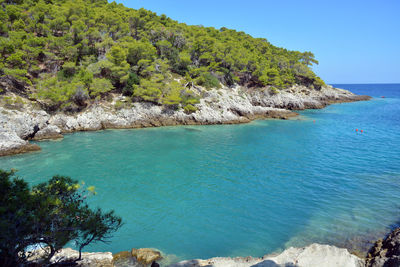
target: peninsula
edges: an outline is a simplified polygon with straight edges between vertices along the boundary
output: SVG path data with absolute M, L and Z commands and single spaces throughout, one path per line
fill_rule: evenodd
M 61 138 L 63 133 L 112 128 L 130 128 L 168 125 L 242 123 L 259 118 L 287 118 L 297 115 L 292 111 L 310 108 L 321 108 L 331 103 L 367 100 L 368 96 L 357 96 L 349 92 L 328 86 L 312 71 L 311 66 L 318 63 L 311 52 L 290 51 L 270 44 L 267 40 L 225 28 L 218 29 L 200 26 L 190 26 L 144 9 L 136 10 L 103 0 L 89 1 L 55 1 L 50 2 L 38 1 L 18 1 L 12 4 L 3 3 L 4 8 L 0 12 L 2 19 L 0 31 L 0 156 L 39 150 L 39 146 L 30 144 L 29 140 Z

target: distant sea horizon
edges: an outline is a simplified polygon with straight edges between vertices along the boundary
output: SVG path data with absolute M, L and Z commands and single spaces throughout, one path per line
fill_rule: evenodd
M 382 85 L 389 84 L 400 84 L 400 82 L 397 82 L 393 83 L 390 82 L 386 83 L 326 83 L 333 86 L 334 85 L 360 85 L 375 84 L 384 84 Z

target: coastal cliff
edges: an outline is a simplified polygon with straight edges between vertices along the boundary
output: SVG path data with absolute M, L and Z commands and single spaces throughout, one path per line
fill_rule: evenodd
M 313 88 L 297 85 L 281 90 L 277 93 L 267 87 L 262 90 L 253 90 L 239 85 L 232 87 L 223 87 L 219 89 L 208 90 L 199 86 L 192 88 L 193 92 L 203 95 L 199 103 L 195 105 L 196 111 L 189 114 L 182 109 L 175 109 L 147 102 L 128 102 L 126 97 L 119 95 L 114 95 L 110 101 L 99 101 L 92 104 L 82 111 L 77 113 L 67 113 L 59 112 L 51 114 L 39 108 L 36 102 L 26 98 L 22 99 L 18 105 L 3 105 L 0 109 L 0 156 L 10 155 L 40 150 L 38 145 L 29 143 L 30 140 L 62 139 L 62 134 L 78 131 L 90 131 L 106 129 L 136 128 L 178 125 L 194 125 L 246 123 L 254 119 L 267 118 L 286 119 L 296 116 L 295 110 L 312 109 L 322 108 L 329 104 L 336 103 L 367 100 L 371 97 L 356 95 L 346 90 L 335 88 L 331 86 L 324 86 L 318 90 Z
M 329 86 L 313 72 L 312 66 L 319 63 L 312 52 L 291 51 L 274 45 L 264 38 L 255 38 L 243 32 L 230 29 L 188 25 L 144 9 L 135 10 L 122 5 L 101 0 L 91 1 L 55 1 L 42 2 L 5 2 L 1 13 L 4 21 L 0 33 L 2 44 L 0 66 L 0 127 L 0 156 L 39 150 L 39 146 L 28 144 L 29 140 L 62 138 L 62 133 L 113 128 L 131 128 L 170 125 L 243 123 L 259 118 L 275 118 L 286 119 L 297 115 L 291 111 L 309 108 L 320 108 L 332 103 L 364 100 L 368 98 Z

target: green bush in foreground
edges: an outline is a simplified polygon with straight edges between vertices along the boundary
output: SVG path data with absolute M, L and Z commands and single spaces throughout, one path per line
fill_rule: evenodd
M 122 226 L 122 220 L 111 211 L 106 213 L 98 209 L 92 210 L 85 201 L 87 196 L 95 193 L 93 187 L 88 187 L 87 190 L 82 189 L 78 182 L 68 177 L 60 176 L 55 176 L 49 181 L 30 188 L 24 180 L 14 176 L 14 171 L 6 171 L 0 170 L 0 265 L 5 267 L 10 266 L 18 266 L 26 264 L 28 255 L 27 247 L 38 244 L 48 248 L 45 252 L 42 265 L 47 265 L 54 254 L 69 242 L 75 243 L 79 251 L 79 257 L 74 261 L 79 261 L 81 257 L 81 252 L 83 248 L 92 243 L 99 242 L 106 242 L 116 230 Z

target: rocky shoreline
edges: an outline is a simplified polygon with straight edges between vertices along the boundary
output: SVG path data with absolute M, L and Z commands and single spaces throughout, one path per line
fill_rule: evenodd
M 147 248 L 139 249 L 132 249 L 132 251 L 125 251 L 114 254 L 110 252 L 86 253 L 82 253 L 82 260 L 77 262 L 76 266 L 85 267 L 157 267 L 161 266 L 174 267 L 200 267 L 205 266 L 212 267 L 278 267 L 282 266 L 305 267 L 365 267 L 365 260 L 350 253 L 346 249 L 328 245 L 312 244 L 302 248 L 289 248 L 279 254 L 271 254 L 260 257 L 238 257 L 234 258 L 226 257 L 218 257 L 205 260 L 200 259 L 188 260 L 175 263 L 171 263 L 167 256 L 156 250 Z M 70 248 L 65 248 L 55 254 L 51 260 L 52 263 L 63 262 L 71 262 L 78 257 L 78 252 Z M 31 262 L 40 263 L 40 255 L 44 251 L 35 251 L 31 258 Z
M 113 254 L 110 252 L 82 253 L 82 260 L 77 262 L 74 266 L 87 267 L 157 267 L 161 266 L 174 267 L 200 267 L 204 266 L 211 267 L 322 267 L 385 267 L 387 266 L 392 267 L 400 266 L 400 227 L 391 232 L 385 239 L 376 241 L 366 257 L 357 256 L 349 252 L 347 249 L 329 245 L 317 244 L 315 243 L 305 247 L 299 248 L 291 247 L 280 253 L 268 254 L 261 257 L 217 257 L 209 259 L 199 259 L 187 260 L 176 262 L 176 258 L 172 259 L 155 249 L 146 248 L 136 249 L 134 248 L 130 251 L 124 251 Z M 51 263 L 55 264 L 63 262 L 62 266 L 67 266 L 64 262 L 73 262 L 78 256 L 78 252 L 70 248 L 65 248 L 55 254 L 51 260 Z M 40 260 L 41 254 L 45 253 L 43 249 L 37 249 L 30 254 L 29 259 L 32 263 L 40 264 Z
M 38 108 L 37 103 L 23 98 L 23 105 L 16 108 L 4 106 L 0 108 L 0 156 L 11 155 L 41 150 L 37 144 L 29 144 L 29 140 L 38 140 L 58 139 L 62 138 L 64 133 L 69 133 L 79 131 L 92 131 L 106 129 L 121 129 L 166 126 L 185 125 L 232 124 L 249 122 L 255 119 L 267 118 L 286 119 L 299 115 L 293 111 L 307 109 L 319 109 L 333 103 L 340 103 L 367 100 L 371 97 L 356 95 L 346 90 L 325 86 L 318 90 L 304 86 L 296 85 L 277 93 L 269 88 L 258 90 L 237 86 L 231 88 L 225 87 L 218 89 L 209 90 L 199 87 L 193 88 L 201 97 L 200 103 L 196 105 L 197 111 L 187 115 L 182 109 L 176 110 L 149 103 L 129 103 L 129 99 L 119 95 L 114 95 L 112 101 L 93 103 L 80 113 L 73 114 L 59 113 L 51 114 Z M 117 103 L 122 103 L 123 107 L 117 107 Z

